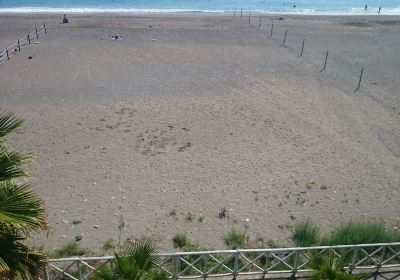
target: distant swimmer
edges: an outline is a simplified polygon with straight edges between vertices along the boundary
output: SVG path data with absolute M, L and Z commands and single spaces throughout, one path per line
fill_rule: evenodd
M 364 10 L 367 11 L 368 10 L 368 6 L 366 5 L 365 4 Z
M 381 12 L 382 7 L 380 6 L 378 10 L 378 14 L 382 13 Z

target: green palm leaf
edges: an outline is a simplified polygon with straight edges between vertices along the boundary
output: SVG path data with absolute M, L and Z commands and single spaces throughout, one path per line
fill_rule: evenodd
M 21 243 L 25 238 L 15 233 L 8 232 L 8 234 L 0 233 L 0 279 L 28 280 L 39 279 L 42 275 L 44 265 L 45 267 L 47 261 L 46 256 L 28 247 Z
M 46 228 L 46 224 L 44 220 L 44 210 L 42 202 L 34 193 L 29 190 L 29 185 L 17 185 L 10 181 L 0 181 L 0 232 L 4 230 L 8 231 L 12 229 L 16 229 L 24 231 L 42 229 Z
M 23 122 L 24 121 L 13 116 L 15 115 L 11 113 L 5 113 L 1 115 L 0 116 L 0 139 L 6 136 L 6 135 L 20 127 Z
M 8 152 L 5 148 L 0 146 L 0 181 L 9 180 L 20 177 L 25 176 L 27 176 L 27 173 L 23 171 L 21 165 L 27 162 L 30 158 L 30 157 L 16 151 Z

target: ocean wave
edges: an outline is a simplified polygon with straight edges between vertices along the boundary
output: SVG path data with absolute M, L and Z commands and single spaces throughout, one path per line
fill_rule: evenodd
M 190 9 L 155 9 L 151 8 L 147 9 L 129 8 L 105 8 L 83 7 L 77 7 L 73 8 L 67 7 L 14 7 L 10 8 L 0 8 L 0 14 L 60 14 L 64 13 L 73 14 L 97 14 L 104 13 L 127 14 L 164 14 L 173 13 L 177 14 L 182 13 L 205 13 L 220 14 L 233 13 L 234 10 L 216 10 L 210 9 L 206 10 Z M 307 9 L 287 9 L 283 10 L 277 9 L 266 10 L 262 9 L 252 9 L 251 11 L 255 13 L 266 14 L 283 14 L 306 15 L 376 15 L 379 8 L 371 7 L 366 11 L 362 8 L 354 7 L 347 10 L 329 10 Z M 400 15 L 400 7 L 397 8 L 383 9 L 382 8 L 381 15 Z M 250 10 L 246 10 L 247 13 Z

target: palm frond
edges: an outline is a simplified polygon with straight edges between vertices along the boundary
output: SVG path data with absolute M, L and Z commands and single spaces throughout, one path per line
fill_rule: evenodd
M 0 139 L 6 136 L 6 135 L 20 127 L 23 122 L 23 120 L 16 118 L 13 113 L 4 113 L 0 115 Z
M 0 181 L 9 180 L 14 179 L 20 177 L 27 176 L 27 173 L 23 170 L 21 166 L 31 158 L 17 151 L 13 151 L 9 152 L 6 148 L 0 146 Z
M 30 230 L 36 231 L 40 229 L 46 229 L 46 224 L 44 218 L 44 210 L 42 201 L 30 190 L 28 184 L 18 185 L 10 181 L 0 182 L 0 231 L 6 230 L 8 231 L 14 229 L 26 232 Z
M 6 279 L 23 280 L 28 280 L 39 279 L 47 262 L 46 256 L 29 248 L 21 242 L 25 239 L 16 233 L 6 233 L 2 232 L 0 235 L 0 275 Z

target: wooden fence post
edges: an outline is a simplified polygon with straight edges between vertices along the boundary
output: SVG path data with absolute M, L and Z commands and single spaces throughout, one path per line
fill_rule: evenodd
M 251 21 L 251 12 L 250 10 L 248 22 L 249 24 Z
M 8 49 L 7 47 L 6 50 L 7 60 L 9 60 L 10 59 Z
M 243 9 L 241 9 L 241 18 L 243 18 Z
M 262 18 L 260 17 L 259 21 L 259 25 L 258 27 L 260 30 L 261 26 L 261 22 Z
M 47 31 L 46 24 L 43 24 L 43 26 L 45 34 L 47 34 Z M 235 11 L 236 13 L 236 10 Z
M 271 25 L 270 37 L 274 36 L 273 35 L 273 32 L 274 24 Z
M 21 51 L 20 44 L 20 42 L 18 38 L 17 44 L 18 46 L 18 50 Z
M 358 91 L 360 88 L 363 75 L 364 69 L 363 67 L 361 70 L 361 71 L 359 79 L 358 85 L 355 91 L 354 92 L 354 93 Z
M 287 29 L 286 29 L 283 42 L 281 46 L 285 46 L 287 35 Z
M 36 39 L 40 38 L 38 36 L 38 31 L 36 27 L 35 26 Z
M 302 56 L 304 51 L 305 39 L 303 39 L 303 41 L 300 55 L 298 56 L 301 57 Z
M 319 72 L 321 72 L 325 70 L 326 68 L 328 57 L 329 53 L 327 50 L 326 55 L 323 69 Z
M 29 46 L 31 41 L 30 39 L 30 35 L 28 33 L 27 38 Z

